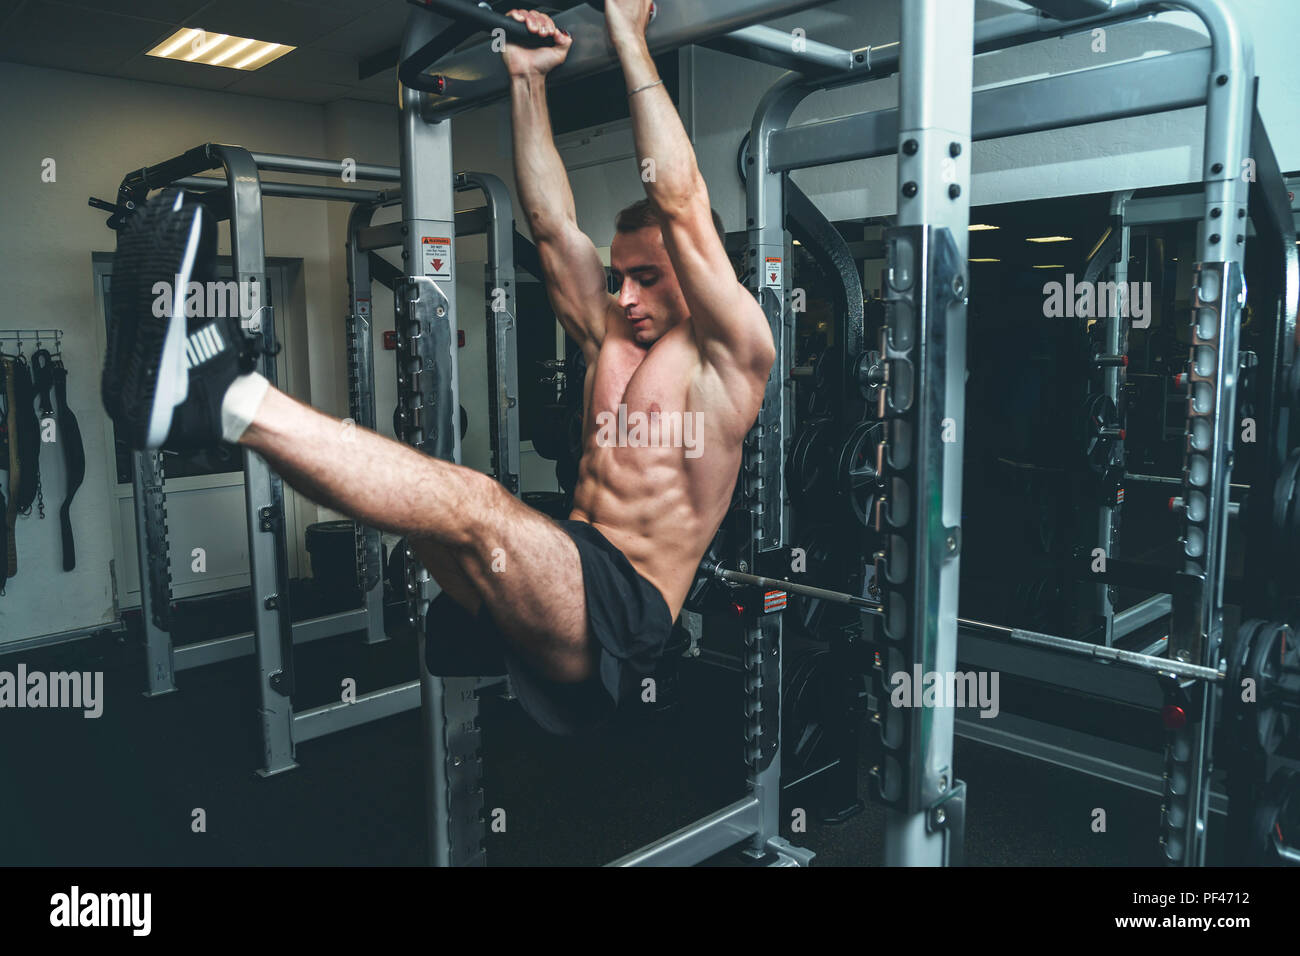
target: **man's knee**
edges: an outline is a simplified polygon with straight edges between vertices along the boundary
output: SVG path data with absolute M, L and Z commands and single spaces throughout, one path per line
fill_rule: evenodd
M 462 555 L 474 555 L 481 559 L 502 543 L 496 541 L 502 523 L 500 517 L 502 510 L 517 502 L 494 478 L 472 469 L 464 469 L 467 491 L 462 505 L 451 518 L 447 543 Z

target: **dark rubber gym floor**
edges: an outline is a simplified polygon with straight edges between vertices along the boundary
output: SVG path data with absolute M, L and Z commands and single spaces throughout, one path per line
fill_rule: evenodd
M 17 865 L 421 865 L 426 857 L 419 713 L 413 711 L 297 746 L 298 768 L 266 780 L 255 775 L 259 751 L 254 663 L 250 657 L 178 674 L 178 692 L 146 699 L 143 652 L 132 631 L 0 658 L 0 669 L 104 671 L 104 716 L 88 721 L 77 711 L 9 709 L 0 741 L 0 800 L 7 824 L 0 832 L 0 862 Z M 621 722 L 580 740 L 551 737 L 535 727 L 514 703 L 489 696 L 482 707 L 485 806 L 505 809 L 505 832 L 487 834 L 488 865 L 587 865 L 607 862 L 743 795 L 738 674 L 692 661 L 683 668 L 679 705 L 648 718 Z M 1090 866 L 1158 865 L 1159 798 L 958 738 L 957 775 L 968 783 L 966 858 L 973 865 Z M 416 677 L 416 647 L 410 637 L 367 648 L 355 634 L 321 641 L 297 650 L 298 708 L 337 700 L 342 677 L 354 677 L 362 693 Z M 786 836 L 816 852 L 818 865 L 877 865 L 882 862 L 883 810 L 868 802 L 865 811 L 837 826 L 810 819 L 807 833 Z M 211 606 L 178 630 L 178 644 L 231 632 L 240 627 Z M 1221 817 L 1211 816 L 1210 861 L 1220 858 Z M 1107 832 L 1092 832 L 1092 810 L 1106 808 Z M 191 832 L 194 809 L 206 812 L 206 833 Z M 738 854 L 726 853 L 713 862 L 735 866 Z M 869 792 L 864 758 L 859 793 Z

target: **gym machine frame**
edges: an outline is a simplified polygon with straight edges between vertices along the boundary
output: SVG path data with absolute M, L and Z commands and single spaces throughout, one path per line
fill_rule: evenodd
M 276 503 L 282 502 L 281 481 L 257 455 L 245 454 L 245 470 L 250 526 L 251 583 L 255 609 L 255 631 L 172 648 L 170 632 L 170 581 L 161 455 L 134 452 L 134 491 L 150 696 L 175 690 L 174 672 L 256 652 L 259 663 L 264 777 L 293 768 L 295 744 L 411 709 L 419 704 L 418 679 L 358 696 L 354 702 L 328 704 L 295 714 L 292 710 L 292 645 L 364 629 L 369 644 L 384 641 L 383 591 L 378 530 L 357 526 L 357 571 L 364 601 L 362 607 L 288 625 L 286 560 L 268 572 L 251 516 L 257 515 L 257 531 L 277 533 L 276 547 L 283 554 L 283 528 L 274 526 L 283 506 L 272 512 L 253 501 L 253 489 L 266 482 Z M 374 210 L 395 201 L 395 192 L 290 183 L 261 183 L 258 169 L 337 176 L 343 167 L 336 161 L 249 152 L 240 148 L 207 144 L 166 163 L 131 174 L 124 180 L 114 212 L 133 209 L 153 189 L 172 184 L 193 190 L 203 201 L 220 203 L 220 218 L 230 218 L 235 277 L 264 276 L 261 195 L 354 202 L 349 224 L 349 274 L 348 359 L 350 412 L 355 423 L 374 428 L 372 341 L 359 333 L 370 328 L 368 258 L 364 260 L 365 297 L 359 295 L 353 251 L 359 209 Z M 469 172 L 457 180 L 482 186 L 491 203 L 465 214 L 467 232 L 492 231 L 501 215 L 511 224 L 509 195 L 495 178 Z M 499 402 L 492 400 L 494 456 L 512 463 L 516 486 L 518 469 L 517 413 L 512 402 Z M 494 389 L 516 393 L 514 328 L 489 326 L 496 348 L 489 370 Z M 507 242 L 504 262 L 498 255 L 500 243 L 489 240 L 489 267 L 508 287 L 513 281 L 513 246 Z M 357 163 L 355 171 L 359 179 L 398 182 L 398 168 Z M 221 165 L 227 180 L 190 175 Z M 236 177 L 242 173 L 240 202 L 228 205 Z M 274 357 L 265 356 L 263 373 L 275 383 Z M 273 328 L 261 328 L 269 350 L 273 350 Z M 240 317 L 245 331 L 258 331 L 249 315 Z
M 958 714 L 956 731 L 959 735 L 1158 795 L 1164 791 L 1163 755 L 1151 750 L 1095 736 L 1003 710 L 994 721 Z M 971 665 L 1077 690 L 1094 698 L 1147 709 L 1155 717 L 1165 700 L 1158 682 L 1126 668 L 1084 668 L 1055 652 L 1025 645 L 1007 646 L 1015 634 L 994 635 L 987 625 L 959 618 L 959 659 Z M 1134 190 L 1121 190 L 1111 197 L 1112 226 L 1089 262 L 1084 281 L 1102 277 L 1101 269 L 1110 263 L 1113 281 L 1122 287 L 1128 278 L 1129 230 L 1133 226 L 1202 220 L 1205 207 L 1204 190 L 1173 195 L 1134 196 Z M 1260 162 L 1258 181 L 1252 190 L 1250 227 L 1262 219 L 1267 223 L 1260 235 L 1276 236 L 1281 257 L 1284 311 L 1277 326 L 1283 337 L 1293 336 L 1297 293 L 1295 229 L 1285 230 L 1277 208 L 1286 208 L 1286 193 L 1296 192 L 1300 182 L 1282 178 L 1276 164 Z M 1136 643 L 1126 639 L 1139 629 L 1171 614 L 1171 594 L 1158 593 L 1124 610 L 1109 609 L 1107 647 L 1126 646 L 1142 655 L 1160 655 L 1168 645 L 1168 634 Z M 1257 160 L 1273 154 L 1262 121 L 1255 112 L 1252 153 Z M 1124 483 L 1157 484 L 1182 488 L 1183 478 L 1128 473 Z M 1225 792 L 1210 790 L 1209 812 L 1227 814 L 1229 805 Z M 1127 349 L 1112 322 L 1108 330 L 1110 352 L 1123 355 Z M 1262 494 L 1272 476 L 1265 471 L 1251 494 Z M 1275 617 L 1278 611 L 1258 607 L 1250 616 Z M 1247 546 L 1247 561 L 1267 550 Z M 1271 434 L 1274 426 L 1261 421 L 1259 433 Z M 1259 392 L 1276 391 L 1276 386 L 1261 381 Z M 1292 202 L 1288 210 L 1293 216 L 1300 203 Z M 1247 485 L 1231 484 L 1233 490 L 1246 490 Z M 1247 572 L 1251 582 L 1262 575 Z M 1113 539 L 1108 555 L 1116 556 Z M 1237 505 L 1231 504 L 1230 513 L 1235 518 Z
M 1032 12 L 1006 14 L 968 26 L 967 6 L 941 30 L 933 3 L 903 4 L 904 44 L 852 51 L 844 68 L 828 75 L 825 60 L 802 65 L 819 78 L 789 73 L 765 96 L 754 121 L 750 149 L 759 173 L 748 180 L 752 258 L 784 257 L 778 176 L 790 170 L 900 152 L 901 219 L 887 243 L 898 282 L 891 290 L 890 339 L 905 325 L 923 331 L 886 357 L 911 364 L 913 404 L 894 407 L 903 426 L 893 440 L 939 409 L 959 419 L 964 404 L 964 270 L 969 172 L 963 125 L 971 140 L 1046 130 L 1205 104 L 1205 223 L 1245 208 L 1245 188 L 1235 175 L 1247 153 L 1254 82 L 1252 48 L 1219 0 L 1045 0 L 1039 5 L 1071 22 Z M 1183 587 L 1174 599 L 1173 658 L 1218 670 L 1232 408 L 1242 249 L 1207 228 L 1198 275 L 1198 354 L 1214 359 L 1191 370 L 1210 407 L 1189 417 L 1189 491 L 1198 505 L 1187 510 L 1187 560 Z M 927 615 L 900 614 L 889 633 L 905 664 L 952 670 L 956 652 L 956 575 L 960 544 L 960 442 L 948 455 L 929 433 L 907 461 L 891 459 L 890 479 L 903 500 L 919 483 L 918 461 L 943 471 L 942 494 L 930 502 L 915 496 L 917 515 L 893 503 L 889 518 L 897 551 L 906 548 L 908 568 L 885 565 L 897 607 L 926 607 Z M 932 82 L 939 69 L 979 53 L 1130 20 L 1168 9 L 1189 9 L 1206 24 L 1212 43 L 1205 49 L 1009 85 L 973 94 L 969 122 L 961 122 L 964 105 L 944 109 Z M 623 863 L 690 863 L 747 839 L 754 853 L 773 851 L 781 862 L 802 861 L 776 833 L 779 766 L 779 623 L 761 622 L 748 633 L 747 698 L 750 796 L 619 861 Z M 886 859 L 891 863 L 954 862 L 959 853 L 964 789 L 951 775 L 952 715 L 939 712 L 941 723 L 908 716 L 879 781 L 890 807 Z M 434 863 L 483 863 L 474 696 L 444 680 L 429 679 L 425 696 L 430 762 L 431 846 Z M 402 163 L 406 181 L 424 185 L 449 180 L 450 130 L 446 116 L 504 95 L 507 83 L 482 43 L 440 63 L 438 76 L 402 70 Z M 455 358 L 444 323 L 454 329 L 454 289 L 445 294 L 426 274 L 408 277 L 411 327 L 425 348 L 422 389 L 436 412 L 410 439 L 438 456 L 457 460 Z M 1166 844 L 1172 862 L 1203 862 L 1211 697 L 1202 686 L 1201 707 L 1182 735 L 1191 755 L 1166 779 L 1192 779 L 1191 792 L 1167 788 Z M 771 383 L 760 421 L 745 442 L 746 494 L 763 507 L 756 530 L 756 551 L 776 552 L 784 545 L 780 430 L 788 416 L 779 382 Z M 646 34 L 653 53 L 814 5 L 812 3 L 719 3 L 693 17 L 668 4 Z M 900 107 L 786 129 L 793 107 L 812 91 L 887 75 L 901 66 Z M 569 61 L 552 75 L 556 81 L 588 74 L 615 63 L 595 16 L 580 7 L 556 19 L 575 38 Z M 423 238 L 453 233 L 449 189 L 404 197 L 408 263 L 420 261 Z M 429 48 L 448 21 L 440 15 L 411 14 L 403 47 L 403 64 Z M 773 324 L 781 366 L 788 340 L 784 296 L 757 290 Z M 429 6 L 464 16 L 461 6 L 440 0 Z M 941 150 L 954 162 L 940 181 Z M 931 347 L 940 329 L 949 354 Z M 417 621 L 429 597 L 416 594 Z
M 293 690 L 292 645 L 363 630 L 369 644 L 384 640 L 382 589 L 363 589 L 363 607 L 291 624 L 288 602 L 288 574 L 282 482 L 261 457 L 245 450 L 244 465 L 254 631 L 172 648 L 170 570 L 161 454 L 133 452 L 133 479 L 149 691 L 147 697 L 175 691 L 175 672 L 255 653 L 258 659 L 263 761 L 257 772 L 266 777 L 295 767 L 294 741 L 309 739 L 399 711 L 400 695 L 363 695 L 354 705 L 316 708 L 294 716 L 290 699 Z M 318 185 L 261 182 L 261 170 L 339 175 L 341 162 L 252 152 L 237 146 L 205 144 L 172 159 L 128 174 L 119 188 L 117 207 L 109 226 L 144 201 L 150 190 L 171 186 L 191 189 L 217 219 L 229 219 L 235 281 L 266 284 L 262 202 L 264 196 L 353 201 L 382 198 L 381 192 Z M 265 315 L 240 315 L 245 334 L 261 335 L 265 352 L 275 353 L 273 308 L 264 305 Z M 360 164 L 356 173 L 361 179 L 397 181 L 397 169 Z M 276 381 L 274 354 L 264 354 L 261 371 L 274 385 Z M 220 167 L 225 178 L 199 177 L 197 173 Z
M 1224 227 L 1243 230 L 1248 190 L 1238 175 L 1249 152 L 1255 83 L 1252 47 L 1221 0 L 1181 0 L 1171 3 L 1148 0 L 1036 3 L 1062 15 L 1086 14 L 1066 24 L 1035 13 L 1012 13 L 978 22 L 973 33 L 976 53 L 1131 20 L 1168 9 L 1185 9 L 1199 16 L 1210 34 L 1210 47 L 982 90 L 973 95 L 972 139 L 986 139 L 1202 105 L 1206 106 L 1204 234 L 1197 273 L 1192 384 L 1197 400 L 1189 403 L 1186 498 L 1196 504 L 1184 512 L 1186 561 L 1174 599 L 1170 657 L 1218 671 L 1232 422 L 1236 388 L 1237 336 L 1244 293 L 1241 276 L 1244 241 Z M 804 167 L 887 155 L 907 132 L 907 77 L 903 78 L 900 110 L 880 110 L 772 132 L 767 140 L 757 119 L 749 148 L 765 160 L 758 171 L 769 176 Z M 1164 791 L 1166 811 L 1161 839 L 1169 863 L 1203 863 L 1210 749 L 1215 716 L 1210 685 L 1189 683 L 1182 688 L 1196 699 L 1188 725 L 1169 740 Z M 955 649 L 955 577 L 938 568 L 914 566 L 920 576 L 915 593 L 940 594 L 944 652 Z M 913 794 L 925 783 L 933 784 L 942 745 L 933 743 L 928 755 L 915 743 L 891 750 L 905 789 Z M 887 836 L 886 862 L 932 861 L 913 821 L 910 831 L 895 809 Z M 766 95 L 760 114 L 789 116 L 789 98 L 800 97 L 801 78 L 787 75 Z M 939 366 L 933 353 L 913 369 L 915 395 L 927 395 Z M 899 56 L 896 45 L 869 50 L 867 74 L 880 75 Z M 932 643 L 922 653 L 901 661 L 902 669 L 944 663 Z M 915 563 L 918 547 L 931 545 L 910 535 L 904 541 Z M 909 209 L 907 183 L 919 180 L 913 175 L 903 182 L 900 216 Z M 944 469 L 943 505 L 954 489 Z M 900 155 L 900 170 L 914 163 L 906 149 Z M 917 266 L 915 276 L 931 275 Z

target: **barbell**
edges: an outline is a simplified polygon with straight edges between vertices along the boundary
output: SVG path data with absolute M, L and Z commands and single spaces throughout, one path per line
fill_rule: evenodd
M 1134 667 L 1144 670 L 1182 678 L 1216 682 L 1224 680 L 1225 673 L 1213 668 L 1042 633 L 958 617 L 957 624 L 1000 635 L 1014 642 L 1091 657 L 1095 659 Z M 734 587 L 753 587 L 767 591 L 781 590 L 831 602 L 849 605 L 870 613 L 883 614 L 883 605 L 879 602 L 847 593 L 726 568 L 707 556 L 700 566 L 701 576 Z

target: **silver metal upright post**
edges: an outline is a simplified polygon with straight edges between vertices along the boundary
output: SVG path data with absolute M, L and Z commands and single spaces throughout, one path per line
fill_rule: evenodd
M 288 605 L 288 584 L 282 483 L 262 457 L 245 449 L 244 458 L 250 565 L 250 580 L 259 671 L 260 716 L 263 741 L 263 767 L 256 772 L 264 777 L 296 767 L 292 729 L 292 637 Z M 234 275 L 240 289 L 257 289 L 259 303 L 267 294 L 262 200 L 259 171 L 250 153 L 244 148 L 220 145 L 211 147 L 226 172 L 230 201 L 230 230 Z M 266 353 L 261 371 L 274 385 L 276 381 L 274 317 L 269 305 L 243 315 L 254 303 L 251 296 L 240 295 L 241 324 L 246 334 L 260 337 Z
M 1114 193 L 1110 210 L 1112 228 L 1118 231 L 1120 251 L 1112 270 L 1112 278 L 1118 294 L 1109 301 L 1119 304 L 1115 314 L 1106 316 L 1106 354 L 1113 355 L 1128 355 L 1128 324 L 1131 304 L 1128 281 L 1128 262 L 1131 246 L 1131 229 L 1124 221 L 1125 206 L 1135 193 L 1132 189 Z M 1118 502 L 1101 505 L 1098 516 L 1098 543 L 1108 558 L 1118 558 L 1119 527 L 1116 519 L 1119 506 Z M 1096 586 L 1096 607 L 1103 622 L 1105 646 L 1111 646 L 1115 639 L 1115 613 L 1112 598 L 1112 585 L 1103 583 Z M 1117 365 L 1109 365 L 1103 369 L 1104 393 L 1119 410 L 1121 380 L 1127 377 L 1125 370 Z M 1099 291 L 1095 297 L 1099 310 L 1106 300 Z M 1123 439 L 1118 439 L 1119 461 L 1123 462 Z
M 399 123 L 401 156 L 403 255 L 406 276 L 394 289 L 398 337 L 398 383 L 404 440 L 427 454 L 459 463 L 461 455 L 456 344 L 454 182 L 450 120 L 427 122 L 421 112 L 425 95 L 402 87 Z M 481 776 L 476 682 L 475 678 L 442 678 L 429 675 L 425 655 L 424 626 L 434 584 L 408 547 L 408 619 L 417 634 L 420 651 L 421 693 L 425 740 L 430 862 L 439 866 L 484 864 Z M 447 24 L 443 19 L 418 10 L 410 14 L 403 43 L 403 58 L 413 54 Z
M 488 260 L 485 266 L 485 293 L 489 314 L 487 322 L 488 348 L 490 444 L 493 458 L 493 471 L 498 481 L 516 496 L 521 495 L 519 435 L 519 398 L 516 314 L 517 291 L 515 279 L 513 203 L 507 185 L 498 177 L 487 173 L 465 172 L 457 180 L 483 191 L 488 215 L 486 230 Z
M 161 452 L 137 452 L 131 454 L 138 566 L 140 579 L 142 621 L 145 643 L 148 689 L 146 696 L 159 696 L 176 690 L 173 645 L 171 637 L 171 574 L 167 531 L 163 464 Z
M 794 108 L 807 94 L 796 74 L 787 74 L 787 81 L 768 94 L 757 109 L 746 157 L 747 256 L 744 266 L 750 288 L 765 311 L 774 338 L 776 357 L 756 424 L 745 439 L 741 465 L 742 504 L 752 514 L 750 540 L 740 558 L 757 567 L 760 553 L 780 551 L 788 544 L 789 518 L 785 503 L 783 463 L 785 437 L 792 430 L 793 410 L 786 373 L 793 353 L 794 323 L 788 300 L 789 278 L 785 238 L 785 174 L 769 170 L 769 143 L 772 133 L 785 127 Z M 812 858 L 811 852 L 792 846 L 780 836 L 782 615 L 762 615 L 746 623 L 744 660 L 746 729 L 745 738 L 749 789 L 758 802 L 758 828 L 746 850 L 753 857 L 773 853 L 783 862 L 807 864 Z
M 1178 5 L 1198 13 L 1210 34 L 1212 58 L 1207 84 L 1203 170 L 1206 203 L 1200 225 L 1202 236 L 1193 290 L 1184 476 L 1184 569 L 1178 576 L 1173 597 L 1169 653 L 1174 659 L 1218 668 L 1220 664 L 1232 453 L 1237 432 L 1238 337 L 1245 300 L 1244 258 L 1252 164 L 1250 145 L 1255 92 L 1253 47 L 1223 0 L 1178 0 Z M 1186 725 L 1172 733 L 1166 750 L 1164 814 L 1161 841 L 1168 864 L 1204 866 L 1213 735 L 1216 721 L 1215 697 L 1208 685 L 1183 686 L 1176 691 L 1188 714 Z
M 347 259 L 349 290 L 349 304 L 346 329 L 348 366 L 349 410 L 355 425 L 374 430 L 376 425 L 374 361 L 369 252 L 358 247 L 357 232 L 368 225 L 378 205 L 371 203 L 358 204 L 350 212 L 347 231 Z M 366 644 L 378 643 L 387 639 L 384 627 L 382 548 L 380 530 L 356 523 L 355 530 L 357 578 L 367 616 Z
M 974 0 L 902 0 L 901 21 L 897 227 L 886 231 L 888 305 L 884 342 L 887 368 L 885 464 L 884 551 L 876 557 L 884 566 L 884 679 L 898 671 L 947 674 L 956 667 L 963 433 L 965 426 L 966 321 Z M 885 700 L 880 707 L 886 754 L 874 777 L 886 805 L 885 862 L 889 865 L 939 865 L 960 862 L 965 789 L 955 780 L 953 760 L 954 710 L 949 706 L 894 708 Z

